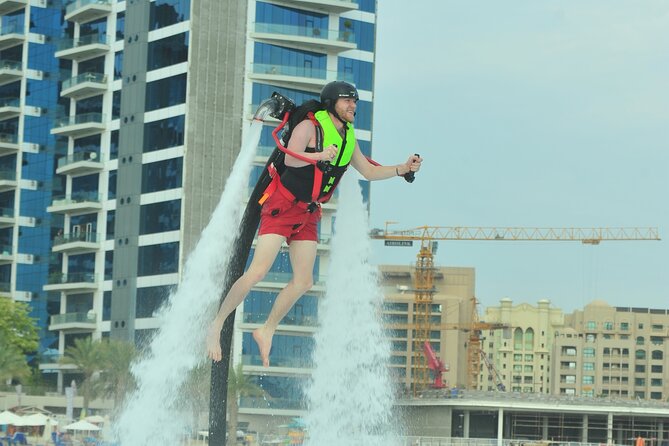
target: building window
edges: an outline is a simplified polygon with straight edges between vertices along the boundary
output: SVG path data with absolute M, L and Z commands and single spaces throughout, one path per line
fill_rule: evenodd
M 612 330 L 614 329 L 614 325 L 613 322 L 607 321 L 608 322 L 604 322 L 604 329 L 607 330 Z
M 594 357 L 595 355 L 595 349 L 591 347 L 589 347 L 583 349 L 583 356 L 586 357 Z
M 140 235 L 150 234 L 177 230 L 180 228 L 181 206 L 181 199 L 155 203 L 141 206 L 140 213 Z
M 174 273 L 178 272 L 179 258 L 179 242 L 172 242 L 155 245 L 141 246 L 138 250 L 138 260 L 137 264 L 138 276 L 145 276 Z
M 661 365 L 651 365 L 651 373 L 663 373 L 663 366 Z
M 654 400 L 662 400 L 662 392 L 651 392 L 650 394 L 650 398 Z
M 635 373 L 645 373 L 646 369 L 645 365 L 637 364 L 635 366 Z
M 159 286 L 140 288 L 137 289 L 136 309 L 136 318 L 149 318 L 154 316 L 156 312 L 168 299 L 170 294 L 175 287 L 167 285 L 165 286 Z
M 637 350 L 636 349 L 635 355 L 636 359 L 646 359 L 646 351 L 641 349 Z
M 645 338 L 642 336 L 638 336 L 636 339 L 636 345 L 644 345 L 645 341 Z
M 180 146 L 184 144 L 184 133 L 185 119 L 184 115 L 181 115 L 145 124 L 144 139 L 144 152 L 148 152 L 168 148 Z
M 596 330 L 597 326 L 596 322 L 594 321 L 587 321 L 586 325 L 586 329 L 589 330 Z
M 653 350 L 651 356 L 653 360 L 662 360 L 663 358 L 663 351 L 659 350 Z
M 183 161 L 182 157 L 179 157 L 142 165 L 142 193 L 147 193 L 168 190 L 182 187 L 182 176 Z
M 146 111 L 151 111 L 185 103 L 186 95 L 186 73 L 174 76 L 147 83 L 145 96 L 146 106 Z
M 651 381 L 651 386 L 657 387 L 661 387 L 663 384 L 663 380 L 660 378 L 652 378 Z
M 624 331 L 628 331 L 629 329 L 629 323 L 627 322 L 621 322 L 620 327 L 621 330 Z
M 646 383 L 645 378 L 635 378 L 635 386 L 645 386 Z
M 576 353 L 577 351 L 575 347 L 563 347 L 562 350 L 562 355 L 565 356 L 576 356 Z
M 147 71 L 155 70 L 188 61 L 188 44 L 189 34 L 186 32 L 150 42 L 148 45 Z
M 154 30 L 168 26 L 188 20 L 190 17 L 190 0 L 157 0 L 150 3 L 149 20 L 149 29 Z
M 592 362 L 584 362 L 583 366 L 583 370 L 586 371 L 594 371 L 594 363 Z

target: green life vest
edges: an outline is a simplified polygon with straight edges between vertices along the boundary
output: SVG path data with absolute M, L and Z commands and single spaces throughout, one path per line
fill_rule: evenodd
M 331 163 L 334 167 L 333 172 L 329 175 L 324 175 L 321 190 L 321 195 L 326 195 L 331 192 L 336 185 L 350 163 L 356 144 L 354 129 L 350 123 L 346 124 L 345 138 L 342 137 L 332 121 L 327 111 L 323 110 L 314 113 L 314 116 L 320 125 L 323 131 L 323 149 L 333 144 L 338 147 L 338 154 Z

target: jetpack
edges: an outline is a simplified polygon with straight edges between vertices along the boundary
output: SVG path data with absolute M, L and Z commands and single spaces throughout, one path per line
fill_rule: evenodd
M 272 164 L 279 174 L 285 169 L 284 158 L 286 154 L 276 147 L 267 161 L 266 167 L 257 182 L 250 196 L 241 221 L 237 237 L 234 243 L 228 268 L 224 288 L 221 295 L 221 302 L 228 293 L 231 286 L 243 273 L 249 256 L 252 243 L 259 224 L 261 206 L 259 202 L 264 192 L 272 180 L 267 168 Z M 218 362 L 212 361 L 209 414 L 209 446 L 226 446 L 226 422 L 227 388 L 232 335 L 233 335 L 235 311 L 226 320 L 221 331 L 220 340 L 223 360 Z M 261 104 L 252 119 L 262 121 L 268 116 L 287 122 L 287 117 L 295 107 L 295 102 L 275 92 L 271 98 Z M 230 435 L 235 435 L 234 430 Z

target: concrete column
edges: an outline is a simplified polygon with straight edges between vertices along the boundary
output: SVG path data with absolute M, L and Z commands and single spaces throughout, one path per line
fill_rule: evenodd
M 657 446 L 661 446 L 663 445 L 664 437 L 664 422 L 662 421 L 658 421 L 657 434 L 657 438 L 658 438 L 657 442 Z
M 464 411 L 463 426 L 463 438 L 469 438 L 469 434 L 470 428 L 469 430 L 470 424 L 470 413 L 469 409 Z
M 542 439 L 544 440 L 548 440 L 548 417 L 546 416 L 545 415 L 542 419 Z
M 608 413 L 607 418 L 607 444 L 610 444 L 609 445 L 613 443 L 613 415 L 612 413 Z M 619 444 L 620 442 L 620 437 L 618 440 Z
M 497 446 L 503 446 L 504 423 L 504 409 L 499 407 L 498 412 L 498 425 L 497 430 L 498 428 L 497 437 Z
M 582 423 L 581 442 L 586 443 L 588 442 L 588 415 L 584 413 Z

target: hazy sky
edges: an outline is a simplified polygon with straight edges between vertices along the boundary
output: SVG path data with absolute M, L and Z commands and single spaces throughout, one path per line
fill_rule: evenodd
M 663 239 L 669 240 L 669 3 L 665 0 L 458 1 L 442 0 L 380 0 L 378 14 L 373 150 L 375 159 L 383 164 L 395 164 L 415 151 L 424 157 L 424 166 L 413 185 L 394 179 L 372 185 L 371 226 L 381 228 L 386 220 L 398 221 L 397 230 L 425 225 L 450 226 L 598 227 L 657 226 Z M 497 305 L 502 297 L 534 304 L 540 299 L 549 298 L 554 306 L 571 311 L 599 298 L 613 305 L 669 308 L 669 243 L 664 241 L 614 241 L 592 246 L 571 242 L 440 241 L 436 265 L 476 267 L 476 294 L 483 305 Z M 375 240 L 375 263 L 413 264 L 418 248 L 387 248 Z

